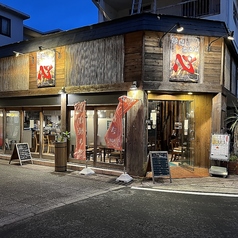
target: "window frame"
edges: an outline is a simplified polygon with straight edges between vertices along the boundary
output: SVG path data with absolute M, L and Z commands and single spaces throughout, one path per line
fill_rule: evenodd
M 11 35 L 11 19 L 1 16 L 0 17 L 0 34 L 6 36 L 10 37 Z

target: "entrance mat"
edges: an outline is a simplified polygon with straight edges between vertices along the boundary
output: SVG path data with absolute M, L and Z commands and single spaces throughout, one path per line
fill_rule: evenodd
M 209 176 L 209 172 L 208 169 L 204 168 L 194 168 L 194 170 L 193 171 L 183 168 L 179 166 L 173 166 L 169 168 L 171 169 L 170 170 L 172 179 L 175 178 L 192 178 L 207 177 Z

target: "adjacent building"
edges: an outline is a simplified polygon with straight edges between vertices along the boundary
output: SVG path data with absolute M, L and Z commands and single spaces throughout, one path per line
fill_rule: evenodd
M 237 49 L 238 36 L 237 32 L 238 14 L 237 15 L 238 3 L 236 0 L 172 0 L 165 1 L 155 0 L 91 0 L 97 6 L 98 10 L 98 18 L 99 22 L 107 21 L 135 14 L 142 13 L 151 13 L 163 15 L 183 16 L 184 17 L 199 19 L 205 19 L 218 21 L 222 21 L 226 24 L 227 28 L 234 32 L 235 43 L 236 51 Z

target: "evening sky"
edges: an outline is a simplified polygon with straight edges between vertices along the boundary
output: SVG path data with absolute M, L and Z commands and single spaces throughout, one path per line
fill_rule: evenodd
M 45 32 L 57 29 L 66 30 L 70 30 L 76 28 L 90 25 L 98 23 L 98 11 L 96 7 L 91 0 L 34 0 L 0 0 L 0 3 L 8 6 L 14 9 L 30 16 L 29 20 L 24 20 L 23 24 L 38 31 Z

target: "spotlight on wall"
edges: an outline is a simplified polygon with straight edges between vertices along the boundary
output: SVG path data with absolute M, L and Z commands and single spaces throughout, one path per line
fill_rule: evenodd
M 131 84 L 130 90 L 137 90 L 137 82 L 135 81 L 133 81 L 132 86 Z
M 23 55 L 25 54 L 20 52 L 14 51 L 13 52 L 15 55 L 17 57 L 21 55 Z
M 225 37 L 229 40 L 234 40 L 234 31 L 233 31 L 229 32 L 229 33 L 222 36 L 216 38 L 216 39 L 212 41 L 208 44 L 208 48 L 207 49 L 209 53 L 211 50 L 211 46 L 213 43 L 221 38 L 224 38 Z
M 58 53 L 58 58 L 61 58 L 61 53 L 58 51 L 54 49 L 48 49 L 42 46 L 39 46 L 39 51 L 46 50 L 55 51 L 53 52 Z
M 66 94 L 66 90 L 65 87 L 62 87 L 61 90 L 59 90 L 58 94 Z
M 45 49 L 43 46 L 39 46 L 39 51 L 41 51 Z
M 62 58 L 61 57 L 61 53 L 58 51 L 54 49 L 53 51 L 55 51 L 55 53 L 58 53 L 58 59 Z
M 175 25 L 171 27 L 168 31 L 164 33 L 160 39 L 159 43 L 159 47 L 162 48 L 162 42 L 163 44 L 162 40 L 163 38 L 175 28 L 176 28 L 177 33 L 178 32 L 181 32 L 185 29 L 178 23 L 175 24 Z

